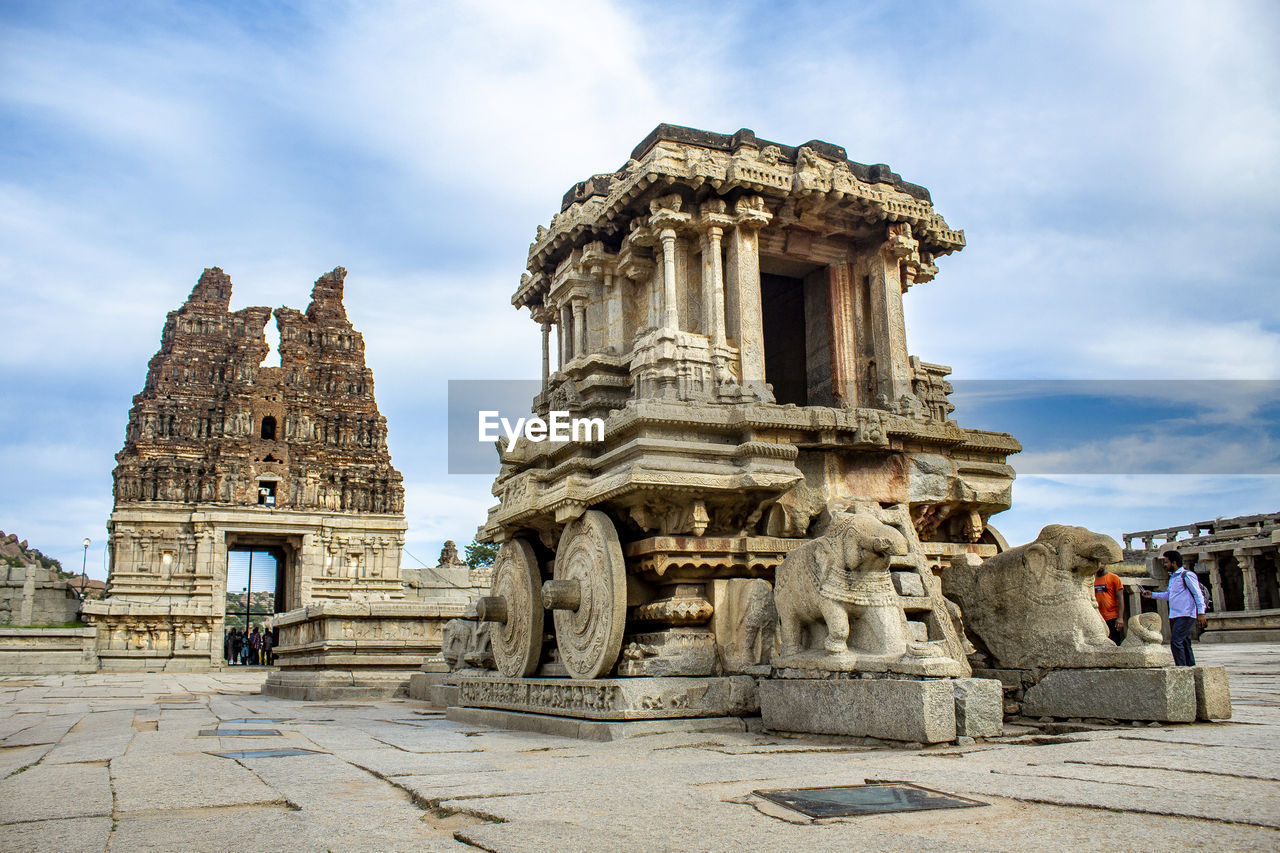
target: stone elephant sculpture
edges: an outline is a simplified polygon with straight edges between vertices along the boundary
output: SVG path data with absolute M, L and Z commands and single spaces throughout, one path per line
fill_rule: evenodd
M 1099 613 L 1092 587 L 1097 568 L 1121 561 L 1123 554 L 1114 538 L 1076 526 L 1054 524 L 1044 527 L 1033 542 L 1012 548 L 973 566 L 955 562 L 942 575 L 942 593 L 961 607 L 966 631 L 977 646 L 990 654 L 995 667 L 1021 669 L 1164 666 L 1172 662 L 1168 650 L 1160 647 L 1119 648 L 1109 640 L 1106 624 Z
M 816 627 L 826 629 L 822 647 L 827 654 L 899 658 L 907 652 L 908 627 L 891 580 L 890 558 L 908 554 L 908 544 L 902 533 L 869 515 L 842 513 L 834 517 L 823 535 L 790 551 L 776 571 L 774 596 L 778 619 L 779 656 L 774 665 L 786 665 L 786 660 L 808 651 L 806 640 Z

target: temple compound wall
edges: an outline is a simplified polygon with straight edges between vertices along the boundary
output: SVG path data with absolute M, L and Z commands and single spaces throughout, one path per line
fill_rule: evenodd
M 349 323 L 343 302 L 345 270 L 338 268 L 316 280 L 308 310 L 256 307 L 230 311 L 231 280 L 220 268 L 206 269 L 183 306 L 169 314 L 142 392 L 135 396 L 114 475 L 114 508 L 108 524 L 110 565 L 107 599 L 85 605 L 85 618 L 98 626 L 98 652 L 104 668 L 203 668 L 221 663 L 229 555 L 236 551 L 268 551 L 277 559 L 276 611 L 294 610 L 325 601 L 392 600 L 404 597 L 399 567 L 405 529 L 402 480 L 387 451 L 387 424 L 376 405 L 372 372 L 365 366 L 363 337 Z M 279 331 L 279 366 L 263 365 L 270 351 L 263 329 L 273 314 Z
M 1210 592 L 1213 605 L 1201 642 L 1274 642 L 1280 639 L 1280 512 L 1205 521 L 1175 527 L 1122 534 L 1126 549 L 1140 541 L 1149 574 L 1163 589 L 1168 579 L 1159 555 L 1166 550 L 1176 550 L 1183 556 L 1184 564 L 1196 572 L 1204 588 Z
M 15 566 L 0 565 L 0 625 L 41 626 L 62 626 L 79 620 L 80 600 L 75 587 L 52 570 L 35 565 Z

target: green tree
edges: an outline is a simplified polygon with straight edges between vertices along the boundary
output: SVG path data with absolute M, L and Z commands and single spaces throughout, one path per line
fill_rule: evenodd
M 467 564 L 473 567 L 484 567 L 492 565 L 497 555 L 498 547 L 490 543 L 482 543 L 473 538 L 473 541 L 465 547 L 464 560 Z

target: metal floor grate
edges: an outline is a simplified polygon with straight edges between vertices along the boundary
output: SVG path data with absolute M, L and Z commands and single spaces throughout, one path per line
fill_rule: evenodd
M 857 786 L 764 791 L 753 792 L 771 801 L 814 818 L 844 817 L 872 814 L 983 806 L 987 803 L 937 791 L 909 783 L 895 782 L 891 783 L 874 783 Z
M 249 718 L 241 718 L 224 720 L 220 721 L 219 726 L 241 724 L 261 724 L 280 723 L 287 722 L 289 718 L 277 718 L 251 717 Z
M 283 749 L 270 749 L 238 751 L 215 753 L 208 753 L 214 756 L 235 759 L 245 759 L 268 758 L 307 755 L 326 755 L 327 753 L 311 750 L 291 748 Z

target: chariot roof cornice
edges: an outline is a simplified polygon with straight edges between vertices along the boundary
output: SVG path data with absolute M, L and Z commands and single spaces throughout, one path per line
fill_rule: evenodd
M 548 227 L 540 226 L 528 252 L 528 273 L 511 300 L 516 307 L 539 304 L 550 283 L 547 276 L 573 250 L 599 239 L 616 245 L 629 231 L 634 217 L 652 197 L 683 186 L 699 197 L 709 195 L 720 197 L 755 194 L 777 208 L 790 198 L 808 199 L 832 215 L 845 214 L 864 222 L 908 222 L 923 252 L 936 256 L 959 250 L 965 245 L 963 231 L 951 229 L 934 210 L 927 188 L 907 182 L 885 164 L 868 165 L 849 160 L 843 147 L 815 139 L 793 147 L 758 138 L 750 128 L 724 134 L 661 123 L 634 149 L 628 162 L 613 173 L 596 175 L 574 185 L 562 198 L 561 208 Z

